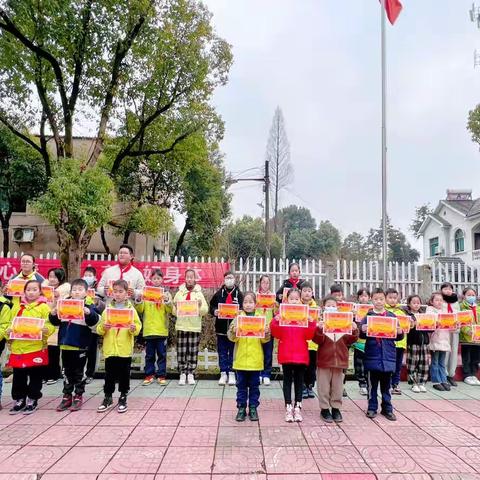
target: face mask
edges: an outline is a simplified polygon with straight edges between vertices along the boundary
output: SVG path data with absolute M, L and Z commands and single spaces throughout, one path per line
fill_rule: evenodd
M 325 308 L 324 306 L 324 311 L 327 312 L 335 312 L 337 311 L 337 307 L 333 306 L 326 306 Z
M 468 304 L 473 305 L 475 304 L 477 299 L 476 296 L 467 296 L 465 297 Z
M 235 280 L 233 279 L 225 279 L 225 284 L 226 288 L 229 288 L 227 289 L 233 288 L 235 284 Z
M 89 287 L 93 285 L 95 281 L 95 278 L 93 277 L 83 277 L 83 279 L 87 284 Z

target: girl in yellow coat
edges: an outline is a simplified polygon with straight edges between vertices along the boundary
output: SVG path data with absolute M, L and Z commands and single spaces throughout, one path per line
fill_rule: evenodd
M 127 412 L 127 397 L 130 387 L 130 370 L 133 352 L 134 342 L 134 336 L 138 335 L 141 329 L 141 323 L 137 313 L 132 304 L 128 299 L 128 283 L 124 280 L 118 280 L 113 283 L 113 300 L 109 306 L 104 311 L 100 321 L 97 326 L 97 333 L 104 337 L 103 344 L 103 353 L 105 360 L 105 378 L 104 391 L 105 397 L 102 403 L 96 411 L 103 412 L 109 409 L 113 406 L 112 396 L 117 382 L 120 395 L 117 409 L 119 413 Z M 118 328 L 109 324 L 106 320 L 111 309 L 127 309 L 133 311 L 133 322 L 126 328 Z
M 15 402 L 9 412 L 13 415 L 22 412 L 26 414 L 34 413 L 38 407 L 38 401 L 42 396 L 42 385 L 43 367 L 48 364 L 47 337 L 54 333 L 54 328 L 49 319 L 50 308 L 46 303 L 39 300 L 41 296 L 41 283 L 36 280 L 28 280 L 24 288 L 24 301 L 14 306 L 11 310 L 3 309 L 0 320 L 0 327 L 2 338 L 6 338 L 9 344 L 11 352 L 9 361 L 9 365 L 13 367 L 12 397 Z M 42 336 L 41 340 L 9 339 L 13 329 L 13 323 L 16 317 L 25 317 L 43 320 Z
M 260 375 L 264 367 L 264 358 L 262 344 L 267 343 L 270 339 L 270 334 L 269 327 L 266 323 L 265 334 L 264 338 L 246 337 L 237 337 L 236 333 L 237 319 L 231 323 L 228 333 L 228 338 L 235 343 L 233 367 L 236 371 L 237 401 L 238 412 L 236 418 L 237 421 L 245 421 L 246 415 L 247 403 L 249 410 L 248 414 L 251 421 L 258 421 L 258 415 L 257 410 L 259 403 L 260 391 L 259 387 L 260 383 Z M 252 292 L 248 292 L 244 294 L 243 307 L 244 311 L 241 314 L 248 316 L 262 315 L 262 311 L 255 311 L 256 299 L 256 295 Z

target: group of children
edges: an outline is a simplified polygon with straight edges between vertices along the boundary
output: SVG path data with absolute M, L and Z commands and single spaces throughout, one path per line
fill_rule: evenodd
M 426 311 L 418 294 L 408 297 L 406 306 L 399 304 L 399 293 L 395 289 L 367 291 L 361 288 L 357 293 L 357 303 L 372 305 L 365 317 L 354 319 L 351 334 L 324 333 L 322 319 L 310 318 L 306 328 L 282 325 L 278 306 L 282 304 L 317 306 L 312 285 L 300 277 L 299 265 L 290 264 L 289 277 L 275 294 L 276 303 L 272 308 L 258 307 L 256 292 L 242 293 L 236 284 L 234 272 L 225 272 L 223 286 L 212 296 L 209 308 L 193 270 L 185 271 L 185 281 L 173 298 L 166 290 L 161 302 L 145 301 L 141 292 L 132 292 L 123 278 L 113 282 L 107 308 L 99 298 L 88 297 L 88 290 L 94 285 L 95 277 L 86 271 L 84 277 L 67 284 L 59 269 L 49 272 L 47 284 L 36 278 L 27 279 L 22 299 L 0 297 L 0 337 L 10 348 L 9 364 L 13 369 L 11 414 L 35 412 L 42 394 L 42 382 L 50 376 L 57 355 L 53 349 L 58 348 L 62 360 L 64 381 L 63 396 L 57 410 L 79 410 L 82 406 L 85 387 L 89 377 L 84 373 L 92 343 L 96 347 L 98 336 L 103 337 L 103 355 L 105 359 L 104 398 L 97 411 L 103 412 L 113 407 L 113 395 L 117 383 L 120 395 L 117 406 L 119 413 L 127 411 L 127 397 L 130 387 L 130 370 L 135 338 L 142 329 L 145 346 L 145 387 L 153 383 L 166 385 L 166 357 L 170 315 L 176 316 L 177 356 L 180 385 L 194 384 L 202 320 L 208 310 L 215 319 L 220 372 L 219 385 L 237 385 L 237 421 L 257 421 L 261 384 L 270 385 L 274 340 L 278 340 L 278 361 L 282 367 L 286 422 L 302 422 L 302 400 L 316 396 L 313 391 L 316 382 L 321 417 L 326 423 L 342 422 L 341 410 L 346 371 L 349 363 L 349 349 L 353 346 L 353 363 L 361 394 L 368 396 L 367 417 L 372 418 L 378 414 L 378 389 L 381 395 L 381 414 L 390 420 L 395 420 L 391 399 L 391 394 L 402 394 L 399 385 L 405 350 L 408 379 L 414 393 L 424 392 L 429 373 L 435 390 L 448 390 L 457 384 L 454 379 L 459 341 L 462 345 L 462 358 L 465 384 L 480 385 L 477 375 L 480 347 L 471 340 L 471 327 L 463 327 L 458 331 L 435 330 L 431 333 L 416 329 L 416 315 Z M 460 304 L 451 284 L 444 283 L 440 292 L 433 293 L 426 308 L 427 313 L 453 312 L 471 309 L 474 323 L 478 323 L 476 290 L 466 288 Z M 239 315 L 266 317 L 264 338 L 237 336 L 237 318 L 219 318 L 219 304 L 239 304 Z M 367 336 L 367 320 L 370 315 L 390 317 L 409 315 L 411 327 L 406 335 L 399 326 L 395 340 Z M 38 340 L 10 339 L 13 321 L 18 317 L 31 317 L 43 320 L 42 338 Z M 63 298 L 84 301 L 84 315 L 82 320 L 66 320 L 59 317 L 56 303 Z M 336 312 L 344 296 L 341 286 L 335 285 L 321 303 L 321 313 Z M 131 323 L 125 328 L 113 327 L 107 320 L 108 308 L 132 310 Z M 193 301 L 198 303 L 197 315 L 180 316 L 177 311 L 178 302 Z M 259 278 L 258 294 L 273 296 L 268 275 Z M 152 286 L 161 288 L 163 281 L 162 270 L 153 269 L 149 281 Z M 54 302 L 47 302 L 41 291 L 45 284 L 54 288 Z

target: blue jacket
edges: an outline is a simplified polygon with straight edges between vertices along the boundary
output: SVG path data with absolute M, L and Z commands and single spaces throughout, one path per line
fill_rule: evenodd
M 380 339 L 371 337 L 367 337 L 365 333 L 360 330 L 360 338 L 366 339 L 365 348 L 364 365 L 365 371 L 395 372 L 396 363 L 396 347 L 395 342 L 403 339 L 404 334 L 402 333 L 397 335 L 396 339 Z M 377 314 L 371 309 L 363 320 L 361 324 L 366 326 L 368 316 Z M 385 316 L 396 318 L 395 315 L 387 311 Z
M 93 304 L 86 304 L 85 306 L 90 310 L 90 314 L 85 316 L 85 321 L 61 321 L 57 315 L 49 314 L 50 323 L 55 326 L 59 326 L 58 343 L 61 346 L 75 347 L 82 350 L 87 349 L 90 343 L 92 332 L 91 327 L 95 326 L 101 318 Z

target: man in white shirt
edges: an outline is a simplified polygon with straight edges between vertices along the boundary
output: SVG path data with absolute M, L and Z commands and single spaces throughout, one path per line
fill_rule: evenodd
M 124 244 L 120 246 L 118 253 L 118 264 L 107 268 L 104 271 L 97 287 L 97 291 L 100 296 L 106 297 L 106 291 L 110 282 L 122 279 L 126 281 L 129 285 L 129 297 L 139 296 L 145 285 L 145 280 L 141 272 L 136 268 L 132 264 L 134 257 L 133 249 L 130 245 Z

